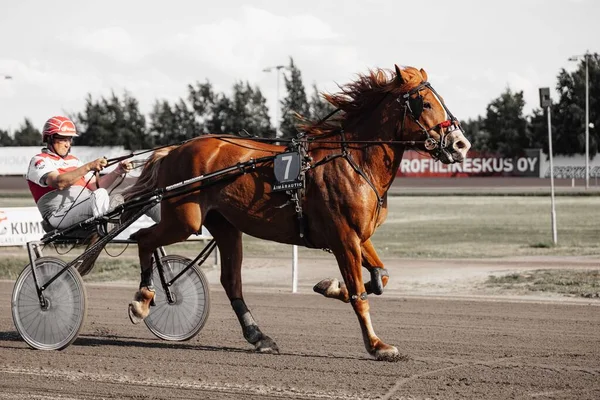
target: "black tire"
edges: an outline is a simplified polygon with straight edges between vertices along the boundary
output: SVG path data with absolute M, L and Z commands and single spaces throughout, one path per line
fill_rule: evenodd
M 196 264 L 185 272 L 170 288 L 175 300 L 171 305 L 168 301 L 162 286 L 156 265 L 153 264 L 153 278 L 156 291 L 155 306 L 151 307 L 150 314 L 144 320 L 145 324 L 152 333 L 159 338 L 170 341 L 186 341 L 197 335 L 206 323 L 210 310 L 210 299 L 208 281 L 204 274 Z M 192 261 L 188 258 L 176 255 L 166 255 L 161 258 L 167 282 L 178 274 Z
M 83 325 L 86 315 L 86 292 L 83 280 L 80 275 L 74 268 L 70 267 L 44 290 L 43 294 L 49 305 L 45 309 L 40 305 L 33 276 L 31 265 L 27 265 L 16 280 L 13 290 L 11 305 L 14 325 L 25 342 L 32 348 L 42 350 L 61 350 L 69 346 L 77 337 Z M 39 284 L 42 285 L 46 283 L 67 265 L 64 261 L 51 257 L 42 257 L 36 260 L 36 274 Z

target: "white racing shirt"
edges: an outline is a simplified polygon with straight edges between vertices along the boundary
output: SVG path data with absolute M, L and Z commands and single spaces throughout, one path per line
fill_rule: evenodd
M 94 172 L 90 172 L 73 184 L 71 187 L 61 190 L 56 189 L 48 186 L 46 179 L 49 173 L 56 171 L 60 174 L 72 171 L 83 165 L 84 165 L 78 158 L 72 155 L 68 155 L 63 158 L 47 149 L 42 149 L 42 153 L 35 156 L 31 159 L 26 176 L 30 190 L 38 208 L 43 218 L 47 218 L 51 214 L 62 206 L 72 203 L 79 195 L 79 200 L 89 197 L 91 193 L 90 185 L 85 184 L 89 182 Z

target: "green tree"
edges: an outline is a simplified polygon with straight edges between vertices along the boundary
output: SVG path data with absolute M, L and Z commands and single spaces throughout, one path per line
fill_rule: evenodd
M 472 145 L 471 149 L 475 151 L 484 152 L 489 152 L 495 150 L 490 148 L 490 134 L 482 128 L 484 123 L 482 116 L 479 116 L 475 119 L 469 119 L 465 122 L 461 122 L 461 126 L 465 132 L 465 135 Z
M 232 106 L 230 101 L 224 94 L 215 92 L 211 84 L 208 80 L 204 83 L 196 82 L 196 86 L 188 85 L 188 99 L 200 124 L 202 130 L 207 133 L 218 134 L 229 134 L 234 133 L 230 130 L 231 126 L 227 121 L 232 113 Z
M 287 91 L 287 96 L 281 102 L 282 109 L 281 116 L 281 123 L 280 128 L 282 137 L 286 138 L 295 137 L 298 133 L 297 125 L 299 122 L 298 115 L 306 118 L 310 118 L 309 106 L 300 71 L 295 65 L 291 57 L 288 69 L 290 72 L 290 77 L 284 76 L 285 84 Z
M 145 117 L 140 113 L 138 101 L 126 92 L 122 100 L 113 92 L 109 99 L 102 98 L 98 101 L 94 101 L 90 94 L 86 99 L 85 112 L 77 114 L 78 128 L 81 136 L 75 139 L 76 145 L 99 146 L 123 146 L 127 149 L 133 150 L 152 147 L 153 143 L 151 136 L 147 134 Z
M 274 130 L 270 124 L 266 100 L 258 88 L 252 88 L 248 83 L 236 82 L 233 87 L 231 98 L 222 93 L 216 93 L 209 81 L 188 86 L 188 99 L 198 121 L 205 132 L 216 134 L 239 134 L 244 130 L 252 135 L 262 137 L 274 137 Z
M 553 127 L 555 131 L 553 150 L 558 154 L 585 154 L 585 104 L 586 100 L 585 93 L 586 80 L 585 73 L 585 64 L 583 60 L 576 71 L 569 73 L 563 69 L 559 72 L 557 87 L 559 94 L 559 101 L 552 107 L 553 121 Z M 600 134 L 598 130 L 600 126 L 600 58 L 598 54 L 588 56 L 589 90 L 589 122 L 594 126 L 589 128 L 589 142 L 590 156 L 592 157 L 598 153 L 598 145 L 600 141 Z
M 215 97 L 214 101 L 208 113 L 205 125 L 208 132 L 218 134 L 233 134 L 232 125 L 234 124 L 230 120 L 232 113 L 232 107 L 231 100 L 223 94 L 219 93 Z
M 150 115 L 150 133 L 157 145 L 174 144 L 193 138 L 202 133 L 199 122 L 196 119 L 193 109 L 190 108 L 183 99 L 181 99 L 171 107 L 167 101 L 156 102 Z
M 253 88 L 247 83 L 238 82 L 234 85 L 232 98 L 229 103 L 232 108 L 228 111 L 232 114 L 226 121 L 226 130 L 239 135 L 243 130 L 253 136 L 264 137 L 274 137 L 274 130 L 271 126 L 268 113 L 268 108 L 266 105 L 266 100 L 259 88 Z
M 0 129 L 0 147 L 14 146 L 14 142 L 13 138 L 9 135 L 7 131 Z
M 102 98 L 100 101 L 93 101 L 91 94 L 87 94 L 85 108 L 83 112 L 77 114 L 76 118 L 78 127 L 79 137 L 74 139 L 75 145 L 94 146 L 105 146 L 118 145 L 117 133 L 112 130 L 111 118 L 108 114 L 108 105 L 106 100 Z
M 117 114 L 122 118 L 114 122 L 121 132 L 122 140 L 122 144 L 126 149 L 135 150 L 149 148 L 153 147 L 153 142 L 150 135 L 148 135 L 145 116 L 139 110 L 139 102 L 126 91 L 122 103 L 120 103 L 118 98 L 113 93 L 113 98 L 114 106 L 117 111 L 122 111 L 122 114 Z
M 266 99 L 260 90 L 256 87 L 251 94 L 250 103 L 248 104 L 249 112 L 248 130 L 256 136 L 268 138 L 274 138 L 276 133 L 274 128 L 271 123 Z
M 527 121 L 523 114 L 523 110 L 525 103 L 522 91 L 514 93 L 508 87 L 506 91 L 488 105 L 485 119 L 483 121 L 483 129 L 490 135 L 487 139 L 490 150 L 499 152 L 502 155 L 511 157 L 519 155 L 522 150 L 530 146 L 530 142 L 527 127 Z
M 528 128 L 529 129 L 530 143 L 530 148 L 541 148 L 545 154 L 548 154 L 549 149 L 548 144 L 548 134 L 547 115 L 546 111 L 539 108 L 533 109 Z M 555 135 L 556 128 L 554 125 L 556 119 L 556 115 L 551 115 L 553 121 L 553 138 Z M 556 153 L 556 148 L 553 148 L 553 152 Z M 555 105 L 551 106 L 554 110 Z
M 40 131 L 31 123 L 30 119 L 26 118 L 25 119 L 24 123 L 15 131 L 13 140 L 14 146 L 37 146 L 42 144 L 42 136 Z
M 558 101 L 554 102 L 551 107 L 551 115 L 553 146 L 553 153 L 563 155 L 585 154 L 585 65 L 582 61 L 577 70 L 571 73 L 563 69 L 558 73 L 556 88 L 559 95 Z M 594 126 L 589 128 L 590 154 L 592 158 L 598 153 L 600 138 L 598 127 L 600 123 L 600 113 L 598 109 L 600 105 L 600 59 L 597 53 L 589 56 L 589 100 L 590 122 Z M 535 108 L 532 113 L 530 125 L 530 133 L 531 147 L 541 147 L 548 155 L 548 136 L 547 109 Z
M 175 141 L 174 137 L 175 127 L 175 118 L 174 113 L 168 101 L 164 100 L 155 102 L 149 116 L 149 131 L 153 138 L 154 142 L 158 145 L 164 145 Z
M 221 124 L 215 121 L 213 114 L 215 105 L 218 101 L 219 95 L 215 93 L 211 83 L 207 80 L 204 84 L 197 81 L 195 85 L 188 85 L 188 95 L 187 99 L 191 105 L 191 107 L 200 126 L 200 130 L 206 133 L 221 133 Z M 214 130 L 218 127 L 219 131 Z

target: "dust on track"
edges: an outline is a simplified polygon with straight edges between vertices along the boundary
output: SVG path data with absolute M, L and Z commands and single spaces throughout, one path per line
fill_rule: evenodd
M 208 322 L 199 335 L 187 342 L 165 342 L 154 337 L 143 325 L 134 326 L 127 320 L 126 307 L 136 288 L 136 283 L 88 285 L 88 316 L 79 338 L 63 352 L 31 351 L 18 336 L 12 324 L 10 309 L 12 282 L 0 281 L 0 399 L 32 398 L 37 399 L 189 399 L 198 398 L 221 399 L 447 399 L 470 398 L 503 399 L 509 398 L 600 399 L 600 310 L 598 301 L 563 302 L 552 298 L 531 301 L 493 296 L 484 301 L 446 296 L 405 296 L 393 289 L 379 297 L 371 296 L 371 314 L 376 331 L 382 339 L 397 346 L 408 359 L 397 363 L 375 362 L 365 352 L 356 318 L 349 305 L 314 294 L 303 284 L 298 294 L 291 294 L 283 284 L 264 290 L 268 283 L 257 281 L 247 283 L 245 298 L 263 331 L 277 341 L 282 353 L 278 355 L 255 354 L 243 338 L 236 318 L 223 291 L 214 280 L 214 272 L 208 271 L 211 283 L 212 307 Z

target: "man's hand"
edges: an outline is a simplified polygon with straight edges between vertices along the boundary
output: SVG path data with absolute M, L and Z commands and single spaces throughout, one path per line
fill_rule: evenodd
M 131 162 L 125 160 L 120 162 L 115 170 L 118 175 L 121 176 L 121 175 L 125 174 L 133 169 L 133 166 Z
M 97 172 L 101 171 L 106 167 L 108 163 L 106 158 L 103 157 L 87 163 L 86 166 L 87 167 L 89 171 L 93 171 Z

